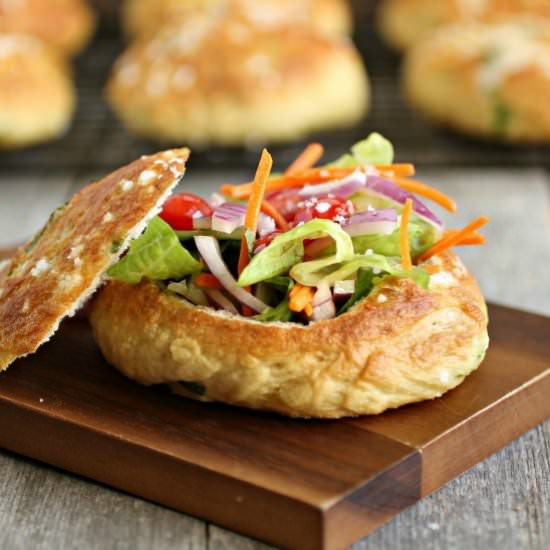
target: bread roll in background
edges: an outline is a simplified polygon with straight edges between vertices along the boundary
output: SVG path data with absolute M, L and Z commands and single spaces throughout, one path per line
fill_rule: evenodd
M 513 21 L 517 18 L 529 14 L 550 19 L 550 0 L 381 0 L 378 12 L 378 27 L 385 40 L 396 50 L 405 50 L 418 44 L 440 27 L 449 24 L 461 22 L 498 22 Z
M 114 110 L 129 129 L 138 135 L 174 143 L 240 145 L 257 142 L 277 142 L 297 139 L 313 131 L 355 125 L 367 111 L 369 94 L 367 77 L 359 53 L 348 38 L 330 38 L 301 27 L 288 27 L 271 30 L 260 30 L 237 19 L 220 19 L 206 15 L 198 15 L 172 26 L 166 26 L 153 37 L 144 37 L 134 42 L 116 63 L 107 88 L 107 95 Z
M 293 25 L 300 25 L 313 30 L 332 35 L 350 34 L 352 29 L 352 15 L 348 0 L 125 0 L 122 4 L 122 21 L 125 33 L 130 39 L 143 34 L 150 36 L 156 33 L 160 27 L 198 15 L 207 15 L 214 18 L 240 18 L 243 23 L 266 30 L 272 30 Z
M 550 142 L 550 21 L 527 18 L 510 23 L 489 25 L 480 23 L 462 24 L 443 28 L 408 53 L 404 67 L 404 81 L 405 91 L 413 106 L 436 122 L 468 134 L 511 142 Z
M 34 35 L 68 55 L 74 55 L 84 47 L 90 40 L 95 27 L 95 14 L 85 0 L 5 0 L 0 2 L 0 32 L 7 33 L 14 32 Z
M 75 102 L 75 92 L 67 62 L 60 56 L 59 52 L 37 38 L 29 35 L 0 33 L 0 148 L 17 148 L 45 141 L 59 136 L 65 132 L 70 124 Z

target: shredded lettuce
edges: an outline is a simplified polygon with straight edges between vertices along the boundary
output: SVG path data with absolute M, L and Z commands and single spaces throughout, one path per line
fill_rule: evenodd
M 138 284 L 144 277 L 154 280 L 180 280 L 187 275 L 201 270 L 201 265 L 181 244 L 174 230 L 165 222 L 156 216 L 149 223 L 144 233 L 137 239 L 131 243 L 127 255 L 109 269 L 107 273 L 112 278 L 131 284 Z
M 358 236 L 352 238 L 354 246 L 355 252 L 361 254 L 370 249 L 375 253 L 387 256 L 400 256 L 400 229 L 396 228 L 390 235 L 374 234 Z M 413 258 L 418 256 L 434 244 L 439 238 L 436 229 L 431 225 L 420 220 L 410 220 L 408 228 L 408 237 Z
M 190 240 L 197 236 L 213 236 L 217 239 L 221 241 L 226 240 L 236 240 L 240 241 L 242 237 L 242 227 L 240 227 L 235 229 L 232 233 L 226 233 L 209 229 L 201 229 L 182 231 L 176 231 L 177 236 L 181 241 Z
M 379 164 L 392 164 L 394 157 L 394 151 L 392 143 L 378 133 L 375 132 L 370 134 L 367 138 L 357 143 L 351 148 L 351 152 L 342 156 L 330 165 L 336 167 L 351 167 Z
M 262 284 L 270 285 L 279 291 L 284 292 L 284 297 L 277 306 L 267 308 L 261 313 L 255 317 L 255 319 L 264 322 L 286 321 L 290 321 L 293 314 L 289 307 L 289 300 L 288 296 L 294 285 L 294 281 L 289 277 L 273 277 L 275 278 L 269 279 Z
M 423 288 L 427 288 L 429 281 L 429 275 L 420 268 L 414 267 L 410 270 L 403 270 L 397 258 L 387 258 L 379 254 L 362 255 L 356 254 L 352 259 L 345 261 L 338 260 L 335 256 L 301 263 L 294 266 L 290 272 L 293 279 L 305 286 L 318 286 L 321 281 L 325 282 L 332 286 L 338 281 L 350 278 L 356 274 L 360 268 L 369 268 L 378 273 L 382 273 L 402 278 L 410 278 Z
M 355 282 L 355 290 L 353 294 L 340 309 L 337 314 L 345 313 L 359 301 L 369 295 L 374 285 L 375 276 L 372 270 L 363 269 L 359 269 L 356 281 Z
M 335 242 L 335 256 L 339 262 L 351 259 L 354 253 L 351 237 L 342 229 L 340 225 L 332 221 L 323 219 L 313 219 L 278 236 L 263 250 L 253 257 L 251 261 L 241 274 L 238 281 L 240 286 L 249 286 L 284 273 L 301 261 L 304 255 L 303 240 L 320 238 L 329 235 Z

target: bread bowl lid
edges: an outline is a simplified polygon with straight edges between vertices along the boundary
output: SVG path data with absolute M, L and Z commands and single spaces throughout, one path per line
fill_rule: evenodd
M 128 247 L 130 242 L 141 234 L 148 221 L 160 211 L 161 206 L 184 175 L 186 162 L 190 153 L 188 148 L 169 150 L 141 158 L 80 190 L 66 203 L 53 212 L 43 229 L 18 250 L 12 258 L 0 265 L 0 372 L 18 358 L 33 353 L 55 333 L 64 317 L 73 315 L 86 300 L 101 284 L 108 268 L 118 260 Z

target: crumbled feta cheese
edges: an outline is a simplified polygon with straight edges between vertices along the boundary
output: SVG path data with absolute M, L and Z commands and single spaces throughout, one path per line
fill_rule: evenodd
M 139 186 L 140 185 L 146 185 L 150 183 L 155 179 L 156 179 L 158 175 L 155 171 L 151 170 L 144 170 L 140 175 L 138 179 Z
M 379 293 L 377 297 L 377 302 L 380 303 L 385 303 L 388 299 L 386 295 L 382 293 Z
M 372 269 L 373 274 L 377 275 L 381 273 L 382 272 L 380 268 L 375 267 L 375 268 Z
M 132 189 L 133 185 L 133 181 L 132 181 L 128 179 L 124 179 L 120 181 L 120 185 L 124 193 Z
M 364 254 L 366 256 L 370 256 L 374 254 L 374 253 L 373 249 L 370 249 L 370 248 L 366 250 Z
M 37 277 L 42 273 L 50 269 L 50 263 L 43 258 L 41 258 L 30 271 L 31 276 L 36 277 Z

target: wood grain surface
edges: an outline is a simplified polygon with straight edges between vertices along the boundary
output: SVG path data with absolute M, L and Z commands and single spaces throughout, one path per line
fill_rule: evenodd
M 197 403 L 170 394 L 163 388 L 143 388 L 124 378 L 102 360 L 85 319 L 65 322 L 58 336 L 34 355 L 16 362 L 7 372 L 0 375 L 0 416 L 5 424 L 0 435 L 0 446 L 287 548 L 342 549 L 532 427 L 550 416 L 550 351 L 546 338 L 550 331 L 550 319 L 495 306 L 490 308 L 492 345 L 481 368 L 456 389 L 436 400 L 405 407 L 380 416 L 338 421 L 300 421 L 218 405 Z
M 205 549 L 240 548 L 261 549 L 264 545 L 230 531 L 82 479 L 7 452 L 0 452 L 0 547 L 9 549 L 106 548 L 186 548 Z M 457 548 L 544 549 L 550 536 L 550 425 L 547 421 L 443 488 L 402 513 L 352 547 L 364 549 Z M 550 315 L 550 296 L 547 273 L 550 268 L 549 177 L 541 170 L 462 170 L 421 170 L 420 177 L 440 187 L 455 197 L 460 206 L 461 223 L 482 212 L 490 216 L 491 223 L 486 229 L 490 244 L 482 249 L 462 249 L 461 253 L 490 299 Z M 82 174 L 77 177 L 66 175 L 44 179 L 0 178 L 0 248 L 28 237 L 30 227 L 36 229 L 46 220 L 52 205 L 59 204 L 94 175 Z M 186 177 L 185 186 L 192 190 L 206 193 L 214 189 L 224 174 L 209 173 Z M 240 179 L 243 174 L 233 174 L 230 179 Z

